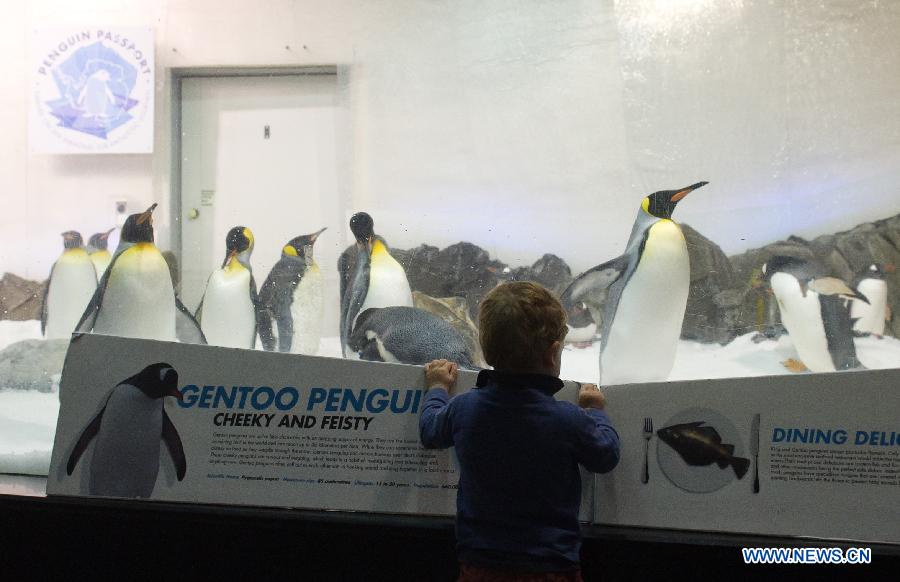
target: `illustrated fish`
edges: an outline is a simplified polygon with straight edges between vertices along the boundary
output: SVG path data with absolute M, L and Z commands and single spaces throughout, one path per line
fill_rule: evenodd
M 700 421 L 669 426 L 657 431 L 657 436 L 665 443 L 678 453 L 681 458 L 690 466 L 705 466 L 715 463 L 723 469 L 730 465 L 740 480 L 748 470 L 750 463 L 749 459 L 734 456 L 734 444 L 722 444 L 721 437 L 713 426 L 704 426 L 705 421 Z

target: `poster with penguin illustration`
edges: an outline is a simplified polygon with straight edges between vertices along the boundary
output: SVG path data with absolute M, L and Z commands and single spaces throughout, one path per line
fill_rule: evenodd
M 69 349 L 60 385 L 60 411 L 46 490 L 51 495 L 159 500 L 196 503 L 248 505 L 450 516 L 455 514 L 458 474 L 451 450 L 425 450 L 418 440 L 418 419 L 425 392 L 423 367 L 82 334 L 75 336 Z M 591 520 L 592 480 L 583 478 L 582 517 Z M 461 371 L 457 384 L 462 390 L 475 384 L 475 372 Z M 556 397 L 575 401 L 577 387 L 569 382 Z
M 606 525 L 860 541 L 900 544 L 900 403 L 896 396 L 900 370 L 870 370 L 835 373 L 605 386 L 609 415 L 623 442 L 621 461 L 612 473 L 595 478 L 595 522 Z

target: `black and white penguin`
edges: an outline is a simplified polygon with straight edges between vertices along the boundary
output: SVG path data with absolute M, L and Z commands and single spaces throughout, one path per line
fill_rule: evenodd
M 856 276 L 853 283 L 853 288 L 860 294 L 866 297 L 868 302 L 852 301 L 850 316 L 853 323 L 853 331 L 860 335 L 871 334 L 879 337 L 883 336 L 886 322 L 890 320 L 891 316 L 888 301 L 888 289 L 886 275 L 894 269 L 892 265 L 872 264 Z
M 92 262 L 83 245 L 82 235 L 75 231 L 62 232 L 63 242 L 63 252 L 52 266 L 48 283 L 44 291 L 41 318 L 41 332 L 48 339 L 68 339 L 75 329 L 84 310 L 97 288 L 97 279 Z
M 396 306 L 380 308 L 371 308 L 360 313 L 347 345 L 364 360 L 423 365 L 435 359 L 445 359 L 455 362 L 462 368 L 477 369 L 465 341 L 458 331 L 443 319 L 426 311 L 411 307 Z
M 313 257 L 313 245 L 325 228 L 314 233 L 293 238 L 283 247 L 280 260 L 275 264 L 261 287 L 259 297 L 259 334 L 264 350 L 315 355 L 318 350 L 322 328 L 323 306 L 323 280 L 321 272 Z
M 87 251 L 95 268 L 97 279 L 101 278 L 112 259 L 112 256 L 108 250 L 108 243 L 110 234 L 116 229 L 114 228 L 105 232 L 93 234 L 89 239 L 87 247 Z
M 356 239 L 355 258 L 351 261 L 340 261 L 338 266 L 342 281 L 341 316 L 340 314 L 342 354 L 348 356 L 347 344 L 358 315 L 369 308 L 400 306 L 413 307 L 412 293 L 404 268 L 391 255 L 387 245 L 382 238 L 374 234 L 372 217 L 363 211 L 354 215 L 350 221 L 350 227 Z
M 83 430 L 67 460 L 66 473 L 70 476 L 92 440 L 95 444 L 88 468 L 89 477 L 87 493 L 91 495 L 133 498 L 149 498 L 156 484 L 160 463 L 160 443 L 164 442 L 175 466 L 177 479 L 181 481 L 185 477 L 187 466 L 183 445 L 177 430 L 164 409 L 164 398 L 170 396 L 183 399 L 178 387 L 178 373 L 168 363 L 157 363 L 146 367 L 139 373 L 122 381 L 111 390 L 102 409 Z
M 589 347 L 596 338 L 598 327 L 587 305 L 583 302 L 579 301 L 574 304 L 567 314 L 567 326 L 568 330 L 565 339 L 565 343 L 574 345 L 576 347 Z
M 591 269 L 576 278 L 564 292 L 560 300 L 569 312 L 578 301 L 592 302 L 596 295 L 605 294 L 601 325 L 600 383 L 606 384 L 663 381 L 667 379 L 673 367 L 678 340 L 680 336 L 690 285 L 690 262 L 685 238 L 679 225 L 672 220 L 672 214 L 678 202 L 694 190 L 709 183 L 700 182 L 678 190 L 657 191 L 643 199 L 623 255 Z
M 217 346 L 250 349 L 255 347 L 258 325 L 258 300 L 257 287 L 249 260 L 254 246 L 254 236 L 248 227 L 236 226 L 229 231 L 226 237 L 226 252 L 221 267 L 215 270 L 210 276 L 203 296 L 195 314 L 208 343 Z
M 119 245 L 77 327 L 77 331 L 84 333 L 90 332 L 115 336 L 206 344 L 205 338 L 195 319 L 176 296 L 168 266 L 162 254 L 155 245 L 152 214 L 158 204 L 154 204 L 143 213 L 130 215 L 123 226 Z
M 827 276 L 822 267 L 798 258 L 785 256 L 775 256 L 762 266 L 763 279 L 769 283 L 777 301 L 782 322 L 804 366 L 815 373 L 851 369 L 863 367 L 857 358 L 847 300 L 867 301 L 840 279 Z M 789 360 L 784 365 L 797 372 L 796 365 Z

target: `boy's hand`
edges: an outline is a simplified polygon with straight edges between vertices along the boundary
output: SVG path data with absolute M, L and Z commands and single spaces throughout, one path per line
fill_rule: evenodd
M 426 387 L 427 389 L 438 387 L 443 388 L 449 392 L 452 390 L 455 385 L 458 375 L 458 365 L 445 359 L 439 359 L 431 362 L 425 365 L 425 373 Z
M 601 410 L 605 409 L 606 400 L 605 396 L 595 384 L 583 384 L 582 385 L 578 393 L 578 406 L 582 408 L 593 408 Z

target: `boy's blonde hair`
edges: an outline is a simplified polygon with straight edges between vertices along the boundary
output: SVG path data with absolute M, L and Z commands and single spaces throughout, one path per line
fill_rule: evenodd
M 481 302 L 479 316 L 479 332 L 480 342 L 485 359 L 488 364 L 499 370 L 522 371 L 533 370 L 541 364 L 540 359 L 553 342 L 563 340 L 567 331 L 566 314 L 558 299 L 542 286 L 531 282 L 508 282 L 495 287 Z

